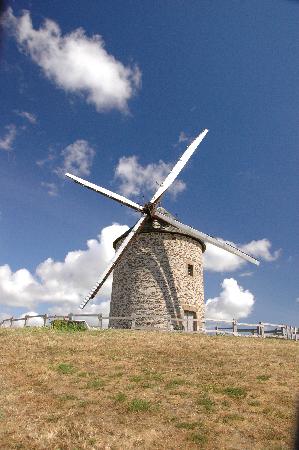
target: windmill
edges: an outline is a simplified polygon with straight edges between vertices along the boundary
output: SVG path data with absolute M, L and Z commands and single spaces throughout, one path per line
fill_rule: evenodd
M 141 217 L 131 229 L 113 243 L 116 250 L 114 257 L 95 285 L 81 303 L 80 308 L 83 309 L 89 301 L 95 297 L 114 269 L 110 315 L 123 317 L 133 314 L 139 316 L 139 324 L 148 324 L 150 315 L 156 317 L 155 324 L 159 327 L 163 327 L 174 317 L 180 318 L 184 317 L 203 318 L 204 309 L 203 290 L 202 254 L 205 250 L 205 243 L 211 244 L 229 252 L 257 265 L 260 263 L 254 258 L 228 243 L 206 234 L 180 222 L 163 208 L 158 205 L 163 195 L 173 183 L 206 135 L 209 130 L 205 129 L 191 143 L 148 203 L 142 206 L 118 194 L 68 173 L 65 175 L 75 182 L 81 185 L 116 201 L 140 213 Z M 124 321 L 116 321 L 110 325 L 129 327 L 128 323 Z

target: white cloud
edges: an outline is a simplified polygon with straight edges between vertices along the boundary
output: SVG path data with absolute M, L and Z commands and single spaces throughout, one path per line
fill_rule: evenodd
M 246 261 L 239 257 L 215 246 L 210 244 L 206 244 L 207 249 L 204 255 L 204 269 L 216 272 L 234 271 L 242 267 L 246 264 Z M 266 238 L 259 240 L 255 240 L 243 245 L 238 245 L 228 241 L 231 245 L 236 246 L 245 252 L 255 257 L 268 262 L 275 261 L 279 256 L 282 250 L 277 250 L 271 253 L 271 242 Z
M 38 326 L 36 327 L 43 326 L 44 322 L 43 318 L 39 317 L 33 317 L 28 319 L 27 318 L 26 326 L 34 327 Z M 38 313 L 33 311 L 28 311 L 20 316 L 19 318 L 25 318 L 25 316 L 34 316 L 38 315 Z M 22 320 L 20 321 L 13 322 L 13 326 L 16 327 L 24 327 L 24 323 L 26 322 Z
M 17 114 L 21 117 L 22 117 L 26 119 L 32 124 L 36 124 L 37 120 L 36 115 L 33 114 L 26 111 L 16 111 L 16 115 Z
M 17 133 L 16 126 L 12 124 L 9 125 L 5 127 L 7 131 L 5 135 L 1 138 L 0 139 L 0 149 L 4 150 L 9 151 L 12 149 L 12 145 L 15 139 Z
M 102 111 L 115 108 L 127 112 L 127 102 L 133 96 L 140 85 L 141 73 L 137 66 L 125 66 L 112 55 L 105 50 L 104 41 L 100 35 L 86 36 L 82 27 L 66 35 L 62 35 L 59 25 L 54 21 L 47 19 L 39 29 L 34 29 L 29 11 L 24 11 L 20 17 L 14 16 L 13 11 L 9 8 L 4 19 L 5 24 L 13 31 L 21 48 L 29 54 L 34 62 L 42 69 L 44 74 L 58 86 L 68 92 L 78 93 L 86 97 L 87 102 L 93 104 L 98 111 Z
M 95 151 L 89 144 L 86 140 L 80 139 L 69 145 L 64 149 L 62 150 L 61 154 L 63 158 L 63 162 L 62 166 L 55 169 L 55 173 L 56 173 L 64 178 L 66 172 L 69 172 L 75 175 L 80 176 L 85 175 L 89 175 L 95 153 Z
M 94 285 L 114 253 L 112 242 L 129 228 L 125 225 L 114 224 L 103 229 L 97 239 L 87 240 L 87 249 L 72 251 L 68 253 L 63 261 L 54 261 L 50 258 L 38 265 L 34 274 L 24 268 L 13 272 L 8 265 L 0 266 L 0 304 L 12 307 L 23 307 L 32 308 L 45 303 L 52 304 L 52 310 L 62 308 L 64 313 L 78 307 L 82 300 Z M 110 297 L 112 281 L 110 277 L 105 284 L 99 294 L 97 301 L 99 303 L 104 302 L 104 309 L 107 308 L 107 302 Z
M 247 317 L 251 312 L 254 304 L 254 295 L 248 290 L 244 290 L 237 282 L 234 278 L 226 278 L 222 283 L 222 290 L 218 297 L 206 300 L 206 317 L 208 318 L 228 320 L 243 318 Z
M 138 162 L 137 156 L 131 156 L 129 157 L 124 157 L 120 158 L 115 171 L 115 178 L 120 181 L 120 186 L 119 188 L 121 193 L 126 196 L 136 196 L 142 194 L 150 193 L 151 194 L 157 190 L 159 186 L 172 169 L 172 165 L 164 162 L 160 160 L 157 164 L 154 163 L 143 166 Z M 186 184 L 180 180 L 176 180 L 169 189 L 169 192 L 174 196 L 186 189 Z
M 297 297 L 296 299 L 296 303 L 297 301 L 299 304 L 299 297 Z
M 1 313 L 0 311 L 0 326 L 2 322 L 3 321 L 11 317 L 12 316 L 6 313 Z M 7 322 L 6 321 L 4 325 L 6 325 Z
M 41 186 L 45 187 L 47 190 L 49 196 L 54 197 L 58 195 L 58 188 L 56 184 L 55 183 L 41 182 Z
M 29 307 L 33 305 L 33 300 L 32 293 L 38 291 L 38 283 L 27 269 L 20 269 L 13 273 L 10 268 L 7 264 L 0 267 L 0 303 L 9 306 L 21 306 L 25 305 Z
M 281 253 L 281 249 L 277 250 L 272 254 L 271 253 L 271 242 L 267 239 L 258 240 L 258 241 L 254 240 L 249 243 L 242 246 L 242 250 L 245 252 L 269 262 L 277 260 Z
M 184 131 L 181 131 L 179 135 L 178 143 L 181 143 L 190 141 L 190 139 L 186 134 Z

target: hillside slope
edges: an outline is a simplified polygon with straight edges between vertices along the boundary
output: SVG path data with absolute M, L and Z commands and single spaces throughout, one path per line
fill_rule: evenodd
M 0 329 L 1 352 L 0 365 L 0 449 L 129 449 L 133 448 L 182 449 L 202 448 L 211 449 L 292 449 L 295 402 L 299 389 L 299 344 L 293 341 L 196 335 L 174 333 L 106 330 L 68 333 L 44 329 Z

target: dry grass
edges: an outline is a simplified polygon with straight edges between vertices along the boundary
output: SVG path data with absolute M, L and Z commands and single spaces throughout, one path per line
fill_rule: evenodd
M 292 449 L 295 397 L 299 389 L 299 347 L 297 342 L 269 339 L 265 340 L 229 337 L 113 330 L 70 333 L 41 329 L 0 329 L 1 354 L 0 367 L 0 449 L 7 449 L 172 449 L 274 449 Z

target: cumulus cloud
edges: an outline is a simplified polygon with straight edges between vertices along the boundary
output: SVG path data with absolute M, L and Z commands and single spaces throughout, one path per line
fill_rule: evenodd
M 36 327 L 43 326 L 44 322 L 43 318 L 39 317 L 32 317 L 28 319 L 27 318 L 26 326 L 34 327 L 38 326 Z M 25 318 L 25 316 L 36 316 L 39 314 L 38 313 L 33 311 L 29 311 L 18 317 L 21 318 Z M 24 322 L 26 321 L 21 320 L 19 321 L 13 322 L 13 327 L 24 327 Z
M 114 253 L 112 242 L 129 228 L 125 225 L 114 224 L 103 229 L 97 239 L 88 240 L 86 249 L 69 252 L 63 261 L 55 261 L 50 257 L 37 266 L 34 274 L 23 268 L 14 273 L 8 265 L 0 266 L 0 304 L 12 307 L 26 307 L 31 309 L 40 304 L 46 303 L 51 305 L 52 311 L 62 308 L 64 313 L 72 308 L 77 308 L 105 268 Z M 100 292 L 97 302 L 107 302 L 110 297 L 112 282 L 110 277 L 105 284 Z
M 0 326 L 2 322 L 3 321 L 11 317 L 12 316 L 6 313 L 1 313 L 0 311 Z
M 12 124 L 9 125 L 5 127 L 7 131 L 5 135 L 1 138 L 0 139 L 0 149 L 8 151 L 12 150 L 12 146 L 15 139 L 17 133 L 16 126 Z
M 78 176 L 89 175 L 95 153 L 95 151 L 89 144 L 87 140 L 79 139 L 62 150 L 61 155 L 63 159 L 62 165 L 54 170 L 60 176 L 64 177 L 66 172 L 69 172 L 73 174 Z
M 56 184 L 54 183 L 45 182 L 41 182 L 41 186 L 42 186 L 47 189 L 48 195 L 52 197 L 54 197 L 58 195 L 58 188 Z
M 121 193 L 126 196 L 137 196 L 143 193 L 151 194 L 155 192 L 166 177 L 172 169 L 172 165 L 161 161 L 143 166 L 138 161 L 137 156 L 132 156 L 128 157 L 124 157 L 120 158 L 115 171 L 115 179 L 120 182 L 119 188 Z M 174 196 L 186 189 L 186 184 L 180 180 L 176 180 L 169 189 L 169 192 Z
M 216 272 L 234 271 L 237 270 L 245 265 L 246 261 L 239 257 L 215 246 L 210 244 L 206 244 L 207 249 L 204 255 L 204 269 Z M 269 262 L 276 260 L 279 256 L 282 250 L 277 250 L 271 253 L 271 242 L 266 238 L 259 240 L 255 240 L 243 245 L 238 245 L 228 241 L 231 245 L 236 246 L 245 252 L 261 260 Z
M 25 268 L 17 270 L 16 272 L 13 272 L 7 264 L 0 267 L 0 303 L 9 306 L 21 306 L 25 305 L 29 307 L 33 305 L 33 300 L 32 293 L 37 292 L 38 288 L 38 284 L 30 272 Z
M 263 238 L 265 239 L 259 240 L 254 240 L 249 243 L 242 246 L 242 250 L 245 252 L 269 262 L 274 261 L 278 259 L 281 253 L 281 249 L 279 249 L 273 252 L 273 255 L 271 252 L 271 242 L 267 239 Z
M 14 34 L 19 45 L 42 70 L 46 77 L 53 81 L 56 85 L 66 91 L 83 95 L 89 103 L 93 104 L 99 112 L 115 108 L 122 111 L 127 111 L 127 101 L 136 93 L 141 81 L 141 73 L 137 65 L 133 66 L 125 66 L 106 50 L 103 39 L 100 35 L 87 36 L 81 27 L 66 35 L 62 35 L 59 24 L 47 18 L 39 29 L 34 29 L 29 11 L 24 11 L 20 17 L 14 16 L 13 11 L 9 7 L 4 18 L 4 23 Z
M 16 111 L 16 115 L 17 114 L 21 117 L 25 118 L 27 120 L 32 124 L 36 124 L 37 122 L 37 116 L 32 113 L 25 111 Z
M 247 317 L 251 312 L 255 301 L 254 296 L 249 290 L 244 290 L 234 278 L 227 278 L 221 283 L 222 290 L 218 297 L 206 300 L 206 318 L 227 320 L 243 318 Z
M 19 316 L 14 318 L 22 319 L 20 318 L 25 318 L 25 316 L 32 316 L 26 320 L 26 326 L 31 327 L 39 327 L 43 325 L 44 325 L 44 321 L 42 317 L 32 317 L 40 315 L 37 312 L 33 311 L 29 311 Z M 15 328 L 19 328 L 24 327 L 25 323 L 25 320 L 18 320 L 12 322 L 12 326 Z M 7 314 L 3 314 L 2 317 L 3 317 L 1 320 L 1 313 L 0 316 L 0 322 L 11 317 Z M 3 322 L 5 327 L 10 327 L 10 321 Z

